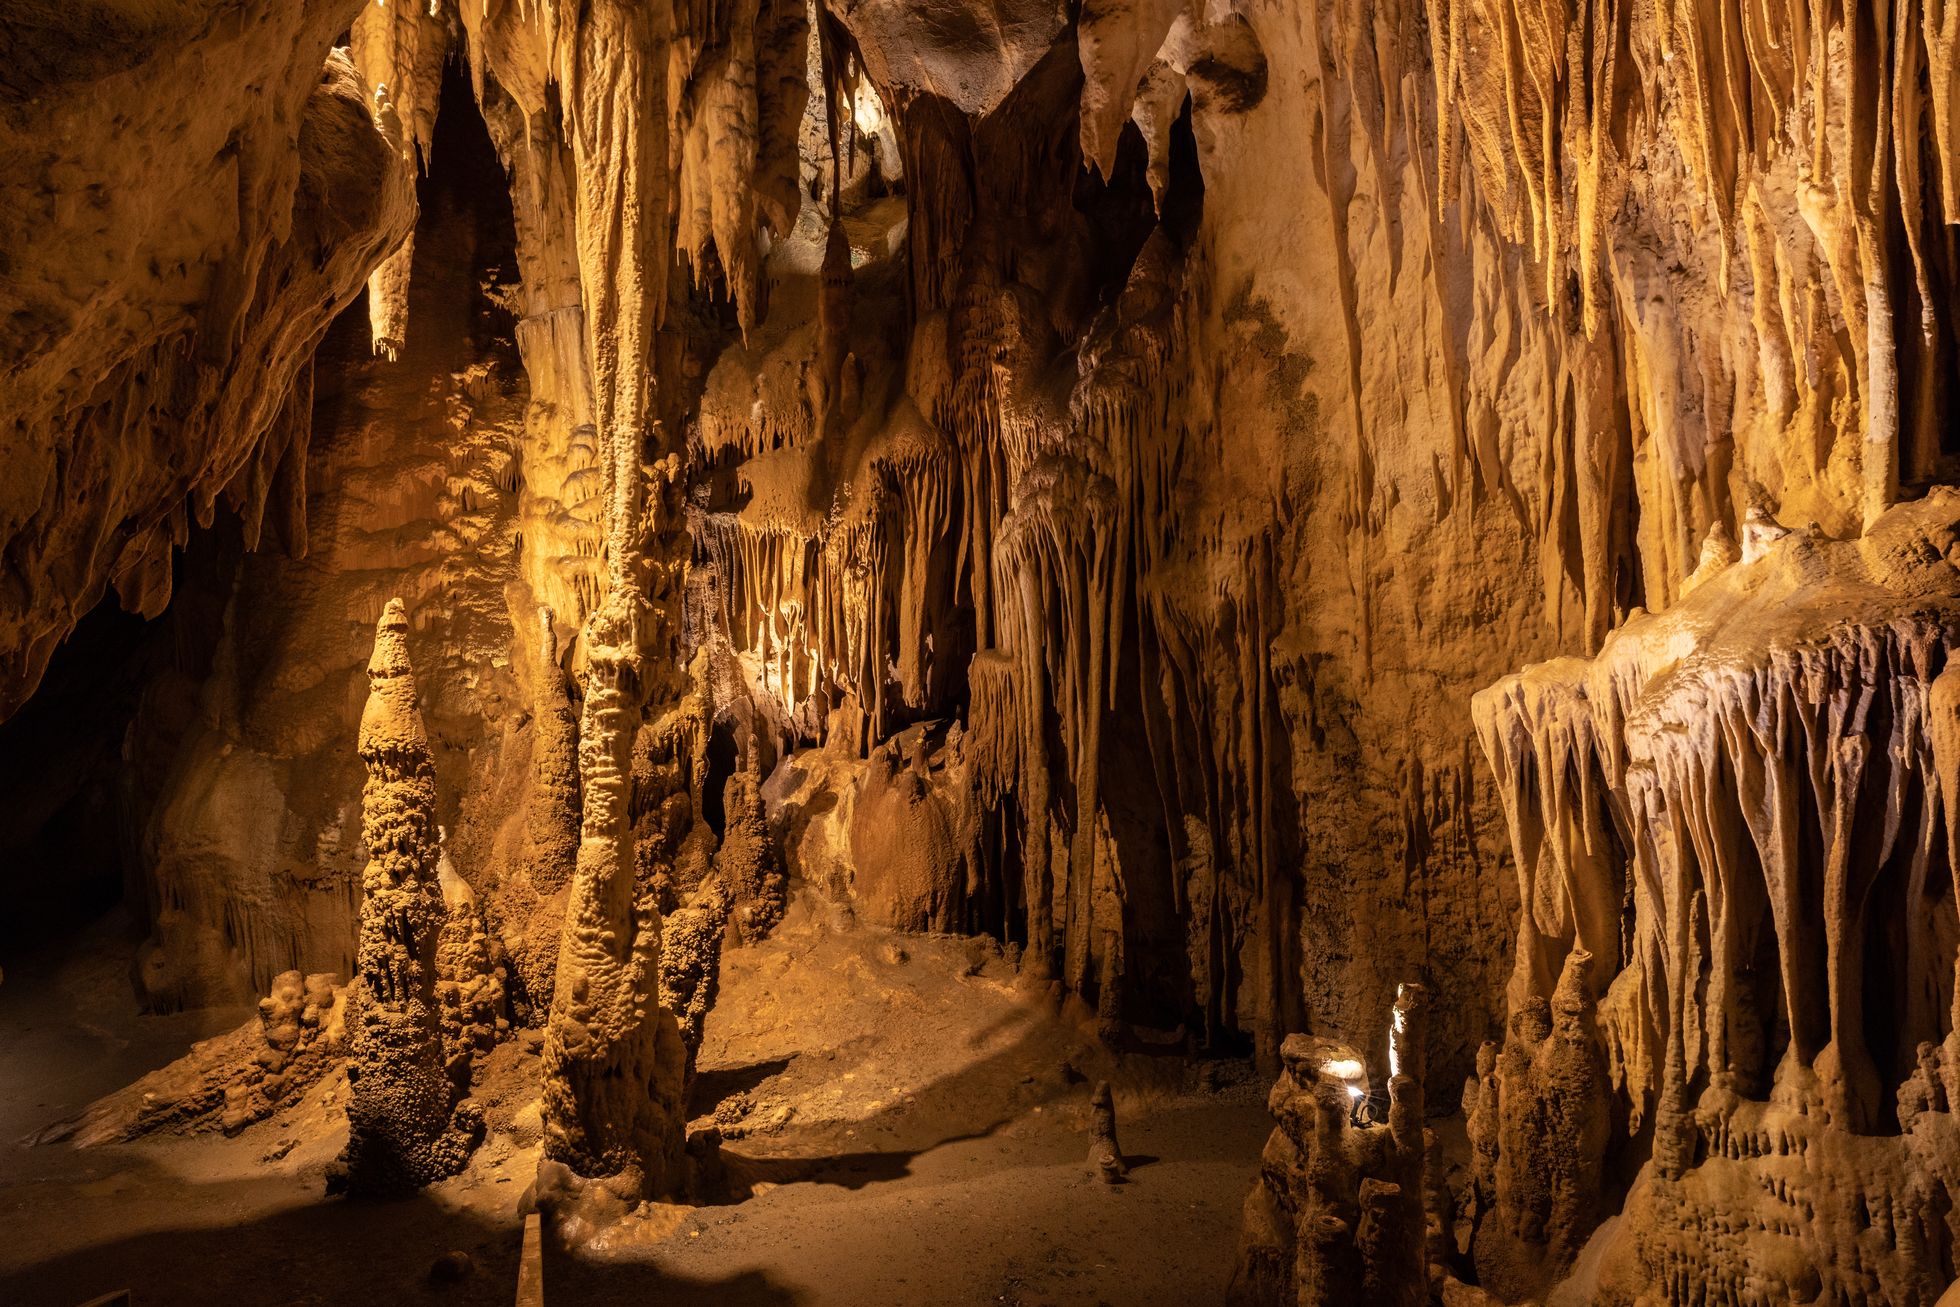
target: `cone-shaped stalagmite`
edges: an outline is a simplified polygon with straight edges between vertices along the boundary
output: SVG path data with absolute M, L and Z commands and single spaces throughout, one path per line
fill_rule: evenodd
M 436 990 L 436 952 L 446 913 L 438 878 L 440 850 L 433 762 L 408 658 L 405 607 L 393 598 L 382 613 L 368 670 L 370 693 L 362 718 L 358 749 L 369 773 L 363 796 L 363 831 L 369 859 L 364 872 L 356 976 L 349 992 L 347 1023 L 350 1056 L 349 1142 L 331 1185 L 360 1195 L 401 1192 L 453 1174 L 464 1164 L 480 1133 L 480 1120 L 446 1075 Z

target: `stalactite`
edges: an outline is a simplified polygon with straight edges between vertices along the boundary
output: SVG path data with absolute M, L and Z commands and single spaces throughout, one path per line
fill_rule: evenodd
M 193 522 L 209 526 L 221 495 L 242 509 L 254 539 L 268 505 L 285 546 L 301 550 L 303 466 L 310 430 L 310 362 L 332 319 L 414 223 L 413 189 L 390 124 L 375 122 L 359 73 L 330 43 L 344 18 L 322 5 L 287 8 L 265 22 L 232 26 L 188 46 L 179 32 L 106 80 L 47 87 L 5 131 L 6 154 L 23 162 L 0 193 L 9 221 L 11 265 L 38 271 L 10 281 L 9 319 L 34 336 L 4 380 L 15 488 L 0 516 L 16 585 L 0 611 L 0 715 L 9 715 L 32 691 L 56 645 L 113 581 L 129 609 L 154 616 L 168 597 L 169 560 Z M 56 175 L 95 178 L 88 224 L 60 220 L 66 201 L 40 188 Z M 172 106 L 131 123 L 133 103 Z M 128 257 L 130 232 L 143 232 L 144 257 Z M 157 224 L 156 214 L 189 214 L 197 220 Z
M 370 86 L 375 118 L 392 123 L 405 169 L 413 174 L 419 165 L 425 169 L 430 157 L 443 68 L 451 50 L 453 17 L 441 0 L 378 1 L 364 6 L 350 28 L 349 54 Z M 368 280 L 368 306 L 373 351 L 394 362 L 407 340 L 408 292 L 415 247 L 412 233 L 380 263 Z
M 1853 1249 L 1864 1223 L 1824 1176 L 1857 1173 L 1881 1206 L 1943 1203 L 1954 1176 L 1923 1159 L 1954 1127 L 1933 1093 L 1953 1018 L 1939 999 L 1953 973 L 1950 888 L 1933 884 L 1935 841 L 1954 798 L 1941 773 L 1956 585 L 1942 550 L 1957 529 L 1951 491 L 1887 511 L 1859 543 L 1835 543 L 1751 513 L 1738 559 L 1727 564 L 1716 539 L 1689 595 L 1671 612 L 1631 618 L 1590 662 L 1570 659 L 1528 670 L 1478 697 L 1479 726 L 1508 809 L 1531 920 L 1521 928 L 1511 1036 L 1495 1057 L 1479 1060 L 1483 1088 L 1467 1095 L 1477 1150 L 1478 1268 L 1514 1293 L 1532 1291 L 1573 1258 L 1596 1220 L 1600 1160 L 1652 1130 L 1650 1177 L 1629 1210 L 1638 1270 L 1671 1303 L 1739 1286 L 1734 1237 L 1764 1231 L 1782 1238 L 1756 1296 L 1836 1291 L 1910 1302 L 1931 1294 L 1938 1246 L 1898 1247 L 1878 1258 Z M 1732 1211 L 1729 1163 L 1769 1184 L 1768 1199 Z M 1545 970 L 1562 956 L 1563 977 L 1548 995 Z M 1607 1130 L 1616 1100 L 1625 1114 L 1624 1136 Z M 1592 1030 L 1593 996 L 1599 994 L 1597 1054 Z
M 1686 569 L 1674 541 L 1699 535 L 1724 514 L 1721 485 L 1706 483 L 1705 461 L 1721 460 L 1730 441 L 1757 480 L 1774 481 L 1790 512 L 1818 518 L 1833 535 L 1858 532 L 1898 497 L 1900 480 L 1925 477 L 1928 441 L 1915 435 L 1947 402 L 1937 394 L 1902 395 L 1898 378 L 1908 316 L 1895 310 L 1907 282 L 1916 282 L 1922 357 L 1935 357 L 1954 332 L 1936 306 L 1949 296 L 1918 232 L 1952 216 L 1950 107 L 1951 21 L 1899 7 L 1867 18 L 1840 4 L 1745 5 L 1739 14 L 1696 7 L 1680 13 L 1601 5 L 1561 39 L 1533 6 L 1436 5 L 1429 18 L 1438 92 L 1437 201 L 1484 209 L 1505 237 L 1526 244 L 1543 275 L 1548 310 L 1576 295 L 1588 340 L 1616 333 L 1640 355 L 1627 363 L 1628 404 L 1657 445 L 1643 500 L 1700 480 L 1712 494 L 1688 505 L 1679 530 L 1643 542 L 1650 589 L 1667 595 Z M 1677 282 L 1663 293 L 1673 311 L 1657 315 L 1633 287 L 1655 271 L 1626 237 L 1636 220 L 1666 212 L 1709 255 L 1715 304 L 1698 319 L 1710 290 Z M 1731 407 L 1693 397 L 1712 378 L 1694 375 L 1692 342 L 1667 338 L 1712 320 L 1752 344 L 1769 367 L 1723 362 L 1719 385 L 1758 391 L 1765 402 Z M 1816 469 L 1776 458 L 1779 438 L 1813 424 L 1857 436 Z M 1849 406 L 1788 390 L 1778 358 L 1806 358 L 1804 392 L 1829 375 L 1817 362 L 1841 360 L 1858 400 Z M 1790 300 L 1787 260 L 1826 271 L 1829 288 L 1795 318 L 1775 309 Z M 1922 142 L 1945 189 L 1945 211 L 1921 182 Z M 1885 232 L 1903 225 L 1910 249 L 1896 252 Z M 1470 48 L 1503 51 L 1501 58 L 1464 58 Z M 1650 161 L 1673 152 L 1663 178 Z M 1469 159 L 1475 183 L 1456 165 Z

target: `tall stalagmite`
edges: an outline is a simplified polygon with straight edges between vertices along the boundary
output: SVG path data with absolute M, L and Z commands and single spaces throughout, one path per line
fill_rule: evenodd
M 582 821 L 544 1045 L 545 1154 L 583 1177 L 611 1177 L 626 1192 L 658 1195 L 681 1183 L 685 1057 L 675 1020 L 658 1005 L 661 917 L 657 899 L 637 885 L 631 821 L 633 747 L 646 697 L 644 636 L 647 604 L 637 572 L 641 559 L 637 442 L 620 440 L 615 447 L 609 594 L 588 620 L 583 635 L 588 665 L 579 744 Z
M 400 599 L 390 599 L 378 623 L 368 672 L 371 692 L 362 716 L 359 749 L 369 773 L 363 796 L 363 828 L 369 859 L 364 876 L 357 972 L 347 1003 L 346 1026 L 350 1057 L 349 1142 L 332 1183 L 355 1194 L 378 1195 L 401 1192 L 453 1174 L 463 1165 L 481 1133 L 481 1116 L 447 1075 L 437 984 L 437 943 L 448 915 L 438 877 L 440 838 L 436 823 L 434 767 L 408 656 L 406 611 Z

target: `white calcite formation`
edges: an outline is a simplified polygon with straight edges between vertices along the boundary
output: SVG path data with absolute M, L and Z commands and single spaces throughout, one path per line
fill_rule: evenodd
M 1601 1217 L 1604 1168 L 1643 1166 L 1598 1272 L 1604 1301 L 1629 1301 L 1643 1289 L 1673 1303 L 1701 1302 L 1712 1289 L 1748 1301 L 1932 1301 L 1944 1287 L 1957 1236 L 1947 1220 L 1955 1182 L 1954 900 L 1960 692 L 1949 662 L 1960 628 L 1960 496 L 1944 489 L 1883 514 L 1857 542 L 1790 530 L 1702 582 L 1667 613 L 1634 615 L 1595 656 L 1530 667 L 1477 697 L 1477 725 L 1510 815 L 1520 879 L 1521 918 L 1510 1033 L 1465 1095 L 1478 1154 L 1476 1260 L 1485 1282 L 1516 1295 L 1535 1291 L 1567 1269 Z

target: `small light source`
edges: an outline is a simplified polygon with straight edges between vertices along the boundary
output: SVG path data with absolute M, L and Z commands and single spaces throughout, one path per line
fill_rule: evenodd
M 1357 1086 L 1351 1084 L 1347 1086 L 1347 1092 L 1351 1100 L 1359 1100 L 1362 1096 L 1362 1090 Z

